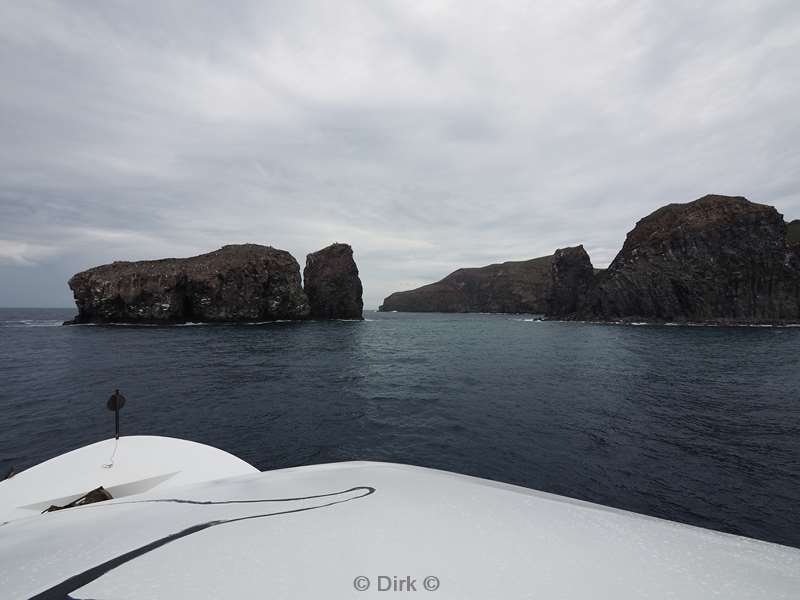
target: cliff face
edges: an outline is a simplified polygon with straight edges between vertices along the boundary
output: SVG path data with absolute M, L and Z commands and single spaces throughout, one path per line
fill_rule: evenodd
M 412 290 L 394 293 L 387 297 L 379 310 L 383 311 L 428 312 L 495 312 L 520 313 L 544 313 L 546 309 L 546 299 L 550 284 L 550 269 L 552 257 L 548 256 L 525 261 L 514 261 L 477 268 L 466 268 L 457 270 L 438 282 Z
M 596 283 L 577 313 L 580 318 L 639 318 L 652 320 L 721 321 L 761 321 L 798 320 L 800 316 L 800 286 L 799 247 L 787 245 L 785 224 L 782 217 L 773 207 L 753 203 L 742 197 L 707 196 L 686 204 L 669 204 L 639 221 L 627 237 L 622 249 L 606 271 L 597 276 Z
M 344 244 L 334 244 L 319 251 L 308 255 L 303 275 L 305 292 L 308 298 L 311 317 L 321 319 L 363 319 L 362 286 L 351 246 Z
M 560 249 L 554 253 L 551 268 L 551 284 L 547 299 L 547 315 L 555 317 L 567 316 L 576 313 L 581 303 L 585 301 L 587 295 L 592 288 L 594 281 L 595 273 L 588 255 L 582 245 Z
M 800 218 L 792 221 L 787 224 L 787 244 L 792 245 L 800 244 Z
M 214 252 L 190 258 L 131 262 L 118 262 L 93 268 L 75 275 L 69 281 L 79 311 L 74 323 L 162 323 L 232 321 L 262 321 L 305 318 L 309 311 L 306 295 L 301 287 L 299 265 L 288 252 L 265 246 L 247 244 L 226 246 Z

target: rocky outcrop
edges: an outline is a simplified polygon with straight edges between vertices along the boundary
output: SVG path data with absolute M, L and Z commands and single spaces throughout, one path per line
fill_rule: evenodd
M 214 252 L 190 258 L 113 263 L 93 268 L 75 275 L 69 281 L 79 311 L 73 323 L 157 323 L 263 321 L 306 318 L 309 313 L 308 301 L 301 285 L 299 264 L 287 251 L 253 244 L 226 246 Z
M 592 320 L 623 320 L 746 323 L 800 322 L 800 219 L 786 224 L 775 208 L 751 202 L 742 197 L 709 195 L 687 204 L 669 204 L 640 220 L 628 235 L 621 251 L 606 270 L 594 270 L 583 246 L 559 249 L 553 256 L 524 261 L 503 263 L 475 269 L 459 269 L 440 281 L 413 290 L 391 294 L 379 309 L 385 311 L 463 312 L 521 312 L 544 313 L 549 317 Z
M 353 258 L 353 251 L 349 245 L 336 243 L 317 252 L 307 255 L 306 265 L 303 274 L 305 292 L 309 302 L 311 318 L 322 319 L 363 319 L 362 287 L 357 266 Z
M 550 275 L 551 283 L 547 298 L 546 315 L 553 317 L 561 317 L 575 314 L 593 286 L 595 274 L 590 259 L 583 246 L 571 247 L 556 250 L 553 256 Z
M 551 280 L 550 272 L 552 257 L 546 256 L 525 261 L 513 261 L 476 268 L 464 268 L 457 270 L 438 282 L 412 290 L 394 293 L 387 297 L 379 310 L 384 311 L 429 312 L 451 312 L 544 313 L 547 306 L 547 296 Z
M 592 290 L 577 311 L 578 318 L 599 319 L 632 319 L 678 321 L 771 322 L 800 320 L 800 247 L 787 244 L 787 227 L 781 215 L 772 207 L 751 202 L 745 198 L 711 195 L 686 204 L 669 204 L 639 221 L 627 237 L 622 249 L 607 270 L 598 276 Z

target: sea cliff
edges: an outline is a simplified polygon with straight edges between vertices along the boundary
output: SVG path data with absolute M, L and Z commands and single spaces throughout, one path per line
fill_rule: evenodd
M 589 290 L 578 302 L 575 318 L 608 320 L 623 319 L 665 321 L 769 323 L 800 320 L 800 247 L 787 239 L 787 225 L 774 207 L 751 202 L 743 197 L 708 195 L 690 203 L 666 205 L 640 220 L 628 235 L 622 248 L 607 270 L 593 279 Z
M 317 318 L 361 318 L 361 285 L 350 247 L 342 244 L 314 253 L 308 275 L 313 298 L 312 303 L 302 285 L 299 264 L 290 253 L 269 246 L 244 244 L 226 246 L 213 252 L 189 258 L 174 258 L 132 262 L 120 261 L 92 268 L 74 275 L 69 281 L 79 313 L 70 323 L 114 323 L 165 324 L 191 322 L 255 322 L 281 320 L 301 320 L 313 316 Z
M 307 255 L 306 265 L 303 273 L 304 289 L 309 301 L 311 317 L 317 319 L 363 319 L 362 287 L 357 266 L 353 258 L 353 250 L 349 245 L 336 243 L 314 253 Z
M 520 312 L 543 313 L 550 318 L 604 321 L 703 322 L 726 323 L 771 323 L 800 322 L 800 220 L 785 223 L 782 215 L 773 207 L 748 201 L 745 197 L 709 195 L 688 203 L 666 205 L 640 220 L 628 234 L 623 246 L 607 270 L 597 271 L 582 246 L 560 249 L 552 256 L 473 269 L 459 269 L 439 282 L 388 296 L 380 310 L 455 312 Z

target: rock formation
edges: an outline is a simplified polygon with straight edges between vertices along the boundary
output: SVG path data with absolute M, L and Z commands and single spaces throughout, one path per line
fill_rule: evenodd
M 226 246 L 214 252 L 190 258 L 113 263 L 93 268 L 75 275 L 69 281 L 79 311 L 73 323 L 153 323 L 263 321 L 305 318 L 309 312 L 307 298 L 301 286 L 299 264 L 287 251 L 253 244 Z
M 552 260 L 550 276 L 551 280 L 550 288 L 547 296 L 546 315 L 555 317 L 571 315 L 576 313 L 581 303 L 585 301 L 587 295 L 592 288 L 595 275 L 590 259 L 583 246 L 571 247 L 556 250 Z
M 800 218 L 792 221 L 787 224 L 787 244 L 792 245 L 800 244 Z
M 546 300 L 551 280 L 550 272 L 552 255 L 525 261 L 513 261 L 476 268 L 465 268 L 459 269 L 438 282 L 412 290 L 393 293 L 385 299 L 379 310 L 384 311 L 430 312 L 494 312 L 517 313 L 544 313 L 546 309 Z
M 303 274 L 305 292 L 308 298 L 311 318 L 322 319 L 363 319 L 362 287 L 357 266 L 354 261 L 352 248 L 348 245 L 336 243 L 317 252 L 307 255 L 306 265 Z
M 710 195 L 686 204 L 670 204 L 641 219 L 628 235 L 622 249 L 607 270 L 598 276 L 592 290 L 577 312 L 577 318 L 615 319 L 619 318 L 674 321 L 771 322 L 800 320 L 800 247 L 787 244 L 787 227 L 781 215 L 772 207 L 751 202 L 744 198 Z
M 594 270 L 583 246 L 559 249 L 553 256 L 518 262 L 510 262 L 474 269 L 460 269 L 440 281 L 412 290 L 389 295 L 379 310 L 447 312 L 521 312 L 544 313 L 549 317 L 595 320 L 623 320 L 758 323 L 800 322 L 800 219 L 786 224 L 775 208 L 751 202 L 742 197 L 710 195 L 689 203 L 666 205 L 638 222 L 628 235 L 622 249 L 607 270 Z

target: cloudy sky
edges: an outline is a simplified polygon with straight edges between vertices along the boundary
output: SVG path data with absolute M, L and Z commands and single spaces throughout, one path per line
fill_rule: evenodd
M 375 308 L 386 294 L 436 280 L 456 268 L 550 254 L 557 247 L 584 243 L 596 266 L 607 266 L 636 220 L 665 203 L 689 201 L 709 192 L 741 195 L 776 206 L 788 219 L 800 217 L 800 4 L 796 0 L 697 2 L 630 1 L 548 2 L 207 2 L 45 2 L 26 0 L 0 6 L 0 306 L 71 306 L 66 280 L 73 272 L 112 260 L 194 255 L 228 243 L 255 242 L 290 250 L 303 265 L 306 254 L 336 241 L 352 243 L 364 282 L 366 307 Z

